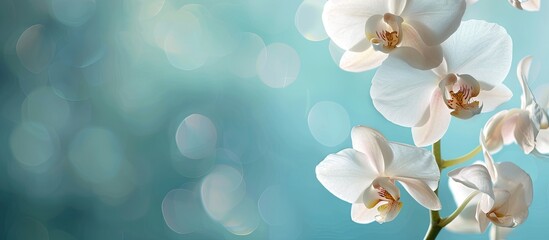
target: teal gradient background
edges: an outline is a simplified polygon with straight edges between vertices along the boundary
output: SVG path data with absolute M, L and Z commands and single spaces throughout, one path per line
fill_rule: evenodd
M 397 126 L 384 119 L 374 108 L 369 94 L 371 78 L 375 72 L 351 73 L 340 70 L 329 52 L 329 40 L 309 41 L 296 29 L 296 21 L 307 20 L 311 29 L 322 29 L 320 17 L 295 15 L 302 1 L 280 0 L 150 0 L 0 0 L 0 209 L 0 239 L 137 239 L 422 239 L 428 226 L 429 213 L 402 190 L 404 206 L 397 219 L 390 223 L 361 225 L 351 221 L 349 204 L 330 194 L 316 179 L 314 168 L 325 156 L 351 146 L 349 132 L 353 125 L 366 125 L 379 130 L 391 141 L 413 144 L 410 129 Z M 464 19 L 481 19 L 504 26 L 513 40 L 513 65 L 504 83 L 513 91 L 514 97 L 496 111 L 520 106 L 520 86 L 516 78 L 516 64 L 525 55 L 534 55 L 530 85 L 538 95 L 547 94 L 549 51 L 549 11 L 544 4 L 540 12 L 521 12 L 504 1 L 481 0 L 467 9 Z M 510 145 L 495 156 L 496 161 L 512 161 L 527 171 L 534 181 L 534 199 L 528 220 L 512 232 L 508 239 L 547 239 L 549 205 L 549 160 L 524 155 L 517 145 Z M 454 119 L 442 143 L 443 158 L 458 157 L 477 146 L 479 130 L 494 112 L 466 120 Z M 450 214 L 456 207 L 448 188 L 445 169 L 439 190 L 443 216 Z M 487 239 L 489 235 L 460 235 L 443 230 L 438 239 Z

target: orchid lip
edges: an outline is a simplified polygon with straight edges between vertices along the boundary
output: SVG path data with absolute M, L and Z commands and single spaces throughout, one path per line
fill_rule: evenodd
M 452 110 L 451 114 L 456 117 L 463 119 L 468 119 L 480 113 L 482 109 L 482 106 L 476 98 L 480 92 L 480 86 L 477 80 L 471 76 L 466 74 L 452 74 L 452 73 L 445 76 L 440 82 L 439 87 L 444 94 L 442 96 L 447 107 Z
M 398 46 L 402 40 L 402 27 L 403 19 L 399 16 L 390 13 L 386 13 L 382 16 L 378 15 L 375 17 L 370 18 L 366 24 L 366 36 L 373 46 L 375 50 L 380 51 L 387 53 L 392 50 Z

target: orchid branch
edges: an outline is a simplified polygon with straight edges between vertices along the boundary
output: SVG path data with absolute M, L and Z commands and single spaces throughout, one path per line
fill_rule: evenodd
M 439 165 L 441 170 L 455 165 L 463 163 L 467 161 L 476 155 L 481 152 L 482 148 L 480 145 L 468 153 L 460 157 L 454 159 L 448 160 L 443 160 L 441 165 L 440 163 Z
M 479 193 L 481 193 L 478 191 L 474 191 L 468 196 L 454 212 L 446 218 L 444 218 L 440 221 L 439 225 L 442 229 L 443 228 L 454 220 L 465 208 L 472 199 Z

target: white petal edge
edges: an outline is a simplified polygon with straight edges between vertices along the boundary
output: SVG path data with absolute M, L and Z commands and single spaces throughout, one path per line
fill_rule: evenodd
M 489 234 L 490 240 L 503 240 L 507 239 L 507 236 L 512 232 L 512 228 L 499 227 L 495 225 L 492 225 L 490 229 L 490 233 Z
M 532 60 L 532 56 L 526 56 L 519 61 L 517 68 L 517 77 L 522 88 L 523 93 L 521 96 L 521 108 L 524 109 L 534 101 L 534 98 L 530 88 L 529 87 L 528 82 L 528 78 L 531 64 Z
M 502 133 L 502 126 L 504 121 L 508 115 L 509 111 L 508 110 L 504 110 L 499 112 L 494 115 L 487 121 L 485 125 L 481 131 L 481 143 L 483 144 L 483 148 L 491 153 L 495 153 L 501 150 L 504 144 Z
M 387 58 L 389 54 L 378 51 L 376 51 L 373 47 L 369 47 L 369 48 L 362 52 L 358 52 L 346 51 L 341 58 L 339 63 L 339 67 L 345 71 L 354 72 L 362 72 L 370 70 L 379 67 Z
M 537 136 L 536 139 L 536 147 L 535 147 L 539 154 L 547 156 L 549 155 L 549 129 L 544 129 L 539 131 Z
M 351 136 L 353 149 L 360 152 L 364 154 L 368 157 L 369 163 L 372 163 L 377 173 L 381 174 L 385 172 L 385 158 L 389 161 L 393 158 L 393 153 L 391 148 L 388 142 L 383 135 L 374 129 L 363 126 L 354 126 L 351 131 Z
M 353 203 L 351 209 L 351 218 L 354 222 L 362 224 L 366 224 L 376 221 L 375 217 L 379 214 L 377 210 L 378 206 L 374 206 L 376 207 L 370 209 L 365 206 L 364 203 Z
M 464 13 L 465 12 L 466 4 L 464 0 L 427 1 L 417 0 L 408 0 L 406 6 L 401 15 L 407 23 L 413 26 L 419 33 L 425 43 L 431 46 L 440 44 L 456 31 L 459 26 Z
M 477 97 L 480 101 L 483 107 L 482 110 L 483 113 L 492 111 L 502 104 L 510 100 L 513 95 L 510 89 L 503 84 L 499 84 L 490 90 L 486 91 L 481 91 Z
M 428 110 L 432 93 L 437 87 L 438 76 L 432 71 L 417 70 L 398 58 L 389 57 L 384 63 L 376 72 L 373 78 L 370 93 L 375 108 L 388 120 L 398 125 L 406 127 L 412 127 L 424 121 L 424 116 Z
M 353 0 L 328 0 L 324 6 L 322 17 L 324 27 L 328 35 L 336 45 L 343 49 L 348 50 L 365 38 L 365 23 L 371 16 L 378 15 L 382 15 L 388 11 L 389 6 L 386 1 L 368 0 L 359 1 Z
M 448 65 L 448 70 L 450 73 L 463 74 L 469 74 L 478 80 L 483 90 L 488 90 L 503 82 L 509 72 L 512 62 L 512 39 L 504 28 L 494 23 L 490 23 L 479 20 L 469 20 L 463 22 L 456 32 L 442 44 L 445 59 Z
M 450 113 L 451 111 L 444 102 L 440 89 L 437 88 L 433 91 L 430 104 L 429 111 L 429 117 L 426 123 L 421 126 L 417 126 L 412 128 L 412 134 L 414 142 L 416 146 L 423 147 L 434 144 L 434 143 L 442 138 L 448 129 L 452 117 Z
M 441 210 L 441 203 L 437 195 L 433 191 L 426 183 L 422 181 L 417 179 L 400 177 L 396 177 L 395 180 L 399 181 L 409 194 L 420 204 L 424 207 L 431 210 Z
M 424 43 L 419 34 L 413 27 L 407 24 L 403 23 L 402 26 L 402 41 L 400 45 L 389 53 L 392 55 L 403 60 L 408 64 L 414 68 L 424 70 L 429 70 L 434 68 L 440 65 L 443 59 L 443 54 L 441 46 L 439 45 L 428 46 Z
M 432 153 L 422 148 L 404 144 L 391 142 L 390 145 L 394 155 L 393 160 L 385 162 L 386 167 L 385 174 L 390 177 L 400 177 L 417 179 L 426 183 L 433 191 L 437 189 L 440 178 L 440 172 Z
M 369 162 L 367 156 L 353 149 L 345 149 L 335 154 L 330 154 L 321 162 L 317 165 L 315 170 L 317 179 L 330 193 L 343 200 L 350 203 L 362 202 L 362 195 L 364 190 L 371 185 L 372 182 L 377 176 L 373 163 Z
M 489 211 L 493 204 L 495 199 L 493 189 L 493 184 L 488 170 L 485 166 L 478 164 L 474 164 L 467 167 L 456 169 L 448 173 L 448 176 L 455 181 L 460 183 L 472 189 L 478 190 L 492 199 L 486 199 L 485 201 L 481 201 L 481 210 L 485 212 Z

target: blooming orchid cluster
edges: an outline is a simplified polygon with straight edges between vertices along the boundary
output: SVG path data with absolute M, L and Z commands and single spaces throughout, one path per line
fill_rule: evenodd
M 492 156 L 505 145 L 516 142 L 526 154 L 549 157 L 549 118 L 544 105 L 537 102 L 528 85 L 528 76 L 532 58 L 528 56 L 521 60 L 517 69 L 518 79 L 523 90 L 520 108 L 501 111 L 490 118 L 479 134 L 479 147 L 462 157 L 451 160 L 442 160 L 440 141 L 448 129 L 452 118 L 470 119 L 479 114 L 490 112 L 512 98 L 512 92 L 503 83 L 511 68 L 513 47 L 512 39 L 502 26 L 480 20 L 461 21 L 467 6 L 473 4 L 476 0 L 327 0 L 322 17 L 325 30 L 334 43 L 345 51 L 338 65 L 345 71 L 360 72 L 376 69 L 370 92 L 374 107 L 388 120 L 395 124 L 410 128 L 415 146 L 391 142 L 375 129 L 357 125 L 351 130 L 352 147 L 328 156 L 316 166 L 316 177 L 327 190 L 340 199 L 352 204 L 351 217 L 356 223 L 389 222 L 396 218 L 403 205 L 399 185 L 407 191 L 418 203 L 431 211 L 431 224 L 425 239 L 435 239 L 442 228 L 461 233 L 483 233 L 491 223 L 491 239 L 503 239 L 509 231 L 526 221 L 533 196 L 531 178 L 524 170 L 510 162 L 495 162 Z M 449 171 L 449 186 L 458 207 L 450 216 L 442 218 L 438 212 L 442 207 L 437 192 L 442 170 L 470 159 L 480 152 L 484 153 L 484 161 Z M 510 4 L 519 10 L 538 11 L 540 5 L 539 0 L 509 0 Z M 432 153 L 421 147 L 433 145 Z

